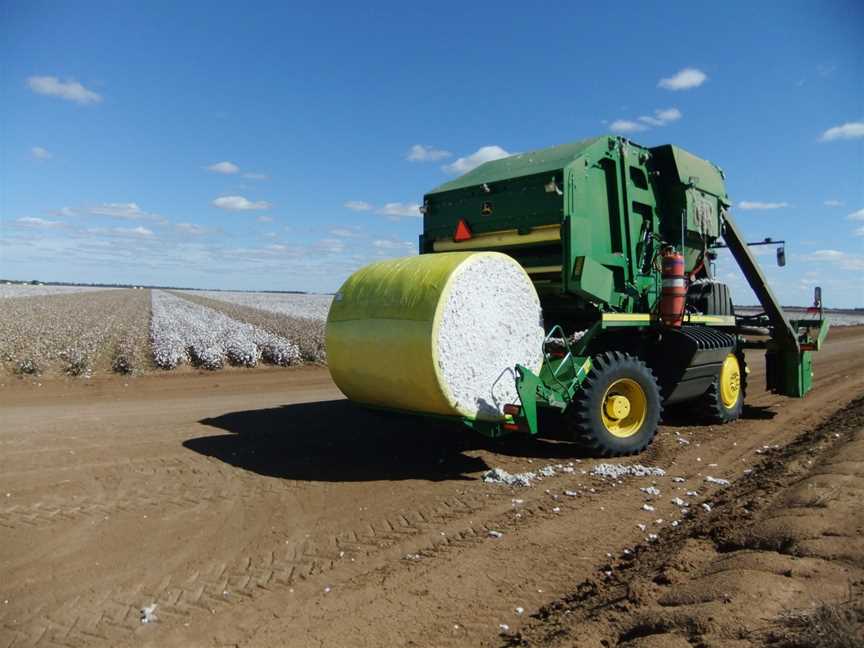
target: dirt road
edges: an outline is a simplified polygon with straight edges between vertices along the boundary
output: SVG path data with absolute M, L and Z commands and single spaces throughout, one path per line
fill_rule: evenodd
M 706 476 L 738 482 L 778 446 L 786 446 L 864 393 L 864 327 L 833 329 L 825 349 L 816 355 L 816 389 L 802 402 L 765 393 L 762 354 L 748 354 L 751 387 L 744 419 L 729 426 L 696 426 L 684 414 L 672 415 L 647 454 L 626 460 L 664 468 L 666 476 L 600 480 L 589 473 L 599 461 L 577 456 L 569 444 L 556 439 L 488 441 L 451 426 L 360 411 L 341 399 L 324 369 L 260 370 L 82 381 L 6 383 L 0 388 L 0 648 L 39 646 L 386 646 L 499 646 L 525 627 L 545 640 L 532 615 L 603 572 L 608 554 L 617 557 L 686 517 L 671 499 L 679 496 L 692 510 L 723 497 L 724 486 L 704 481 Z M 566 468 L 526 489 L 487 484 L 478 478 L 489 467 L 521 472 L 551 465 Z M 660 496 L 639 491 L 654 484 Z

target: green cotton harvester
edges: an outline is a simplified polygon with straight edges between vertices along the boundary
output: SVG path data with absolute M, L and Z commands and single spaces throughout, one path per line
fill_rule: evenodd
M 746 390 L 745 348 L 765 348 L 767 388 L 778 394 L 802 398 L 812 386 L 812 352 L 820 348 L 828 330 L 819 298 L 809 320 L 788 320 L 732 218 L 722 169 L 673 145 L 645 148 L 621 137 L 604 136 L 490 161 L 424 195 L 419 256 L 377 262 L 354 273 L 336 294 L 327 322 L 328 361 L 334 381 L 349 398 L 367 406 L 459 420 L 485 435 L 496 436 L 515 431 L 538 433 L 538 408 L 557 411 L 574 438 L 599 455 L 613 456 L 641 452 L 654 438 L 663 406 L 694 400 L 712 422 L 727 423 L 741 416 Z M 735 313 L 729 287 L 711 277 L 717 247 L 728 247 L 765 312 L 744 317 Z M 786 262 L 780 247 L 777 262 Z

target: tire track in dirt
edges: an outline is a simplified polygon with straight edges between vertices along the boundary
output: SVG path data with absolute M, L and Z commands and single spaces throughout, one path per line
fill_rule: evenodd
M 238 479 L 236 471 L 230 471 L 214 462 L 205 471 L 200 462 L 179 459 L 158 459 L 119 466 L 95 475 L 92 479 L 104 487 L 98 494 L 72 495 L 57 494 L 44 497 L 38 501 L 0 508 L 0 527 L 11 529 L 26 527 L 43 528 L 54 524 L 95 517 L 102 518 L 120 513 L 130 513 L 166 507 L 170 510 L 183 510 L 237 498 L 244 500 L 270 494 L 279 494 L 298 489 L 298 483 L 289 481 L 269 482 L 264 483 L 253 479 Z M 193 473 L 198 479 L 191 485 L 184 477 Z M 65 480 L 61 483 L 68 490 L 73 480 Z
M 12 639 L 2 648 L 38 648 L 58 645 L 65 646 L 112 645 L 121 640 L 128 640 L 141 626 L 141 609 L 147 605 L 157 604 L 157 614 L 162 622 L 181 622 L 197 610 L 216 615 L 220 609 L 274 590 L 289 588 L 296 582 L 333 571 L 339 566 L 367 558 L 416 536 L 471 515 L 509 498 L 506 493 L 490 497 L 488 493 L 446 497 L 434 506 L 405 511 L 353 529 L 336 532 L 319 541 L 308 540 L 295 544 L 275 544 L 266 550 L 242 555 L 228 562 L 214 561 L 203 568 L 182 576 L 167 576 L 153 586 L 111 590 L 88 600 L 77 596 L 49 612 L 43 606 L 23 615 L 0 614 L 0 627 L 7 631 Z M 470 535 L 466 533 L 457 538 L 447 538 L 450 543 Z M 159 505 L 159 497 L 154 497 L 152 504 Z M 252 497 L 254 493 L 246 492 L 243 497 Z

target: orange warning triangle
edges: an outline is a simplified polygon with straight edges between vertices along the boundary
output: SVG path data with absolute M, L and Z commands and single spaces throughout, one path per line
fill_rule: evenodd
M 453 238 L 454 242 L 458 242 L 465 241 L 471 239 L 473 235 L 471 230 L 467 223 L 464 219 L 459 219 Z

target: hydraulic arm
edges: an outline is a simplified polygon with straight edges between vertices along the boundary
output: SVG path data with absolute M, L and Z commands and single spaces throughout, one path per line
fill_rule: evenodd
M 764 310 L 768 319 L 771 336 L 766 346 L 766 378 L 767 388 L 776 393 L 796 397 L 802 397 L 812 388 L 812 351 L 819 349 L 827 334 L 828 324 L 821 316 L 821 305 L 819 319 L 789 320 L 784 312 L 733 219 L 726 212 L 723 224 L 723 238 Z
M 799 345 L 797 333 L 785 315 L 778 301 L 770 287 L 762 271 L 748 247 L 735 222 L 727 212 L 724 218 L 723 237 L 728 247 L 758 299 L 768 317 L 771 324 L 772 339 L 785 350 L 799 352 Z

